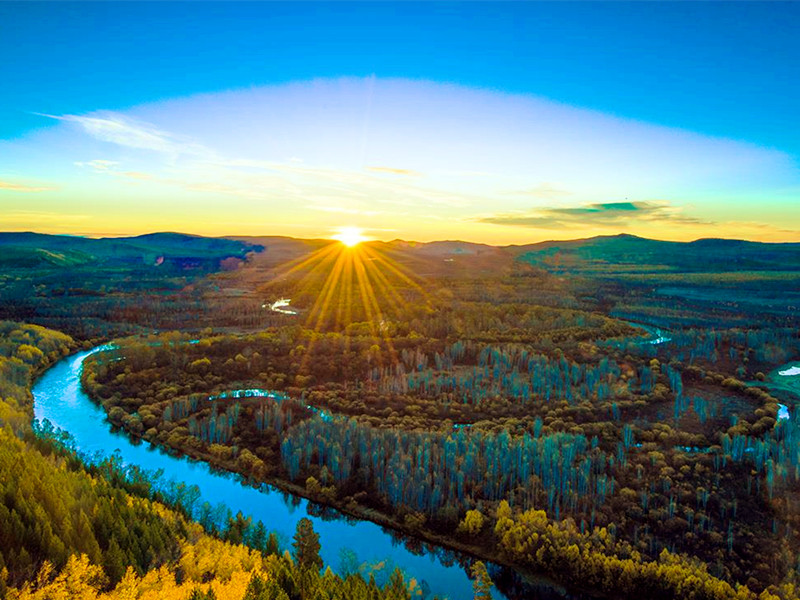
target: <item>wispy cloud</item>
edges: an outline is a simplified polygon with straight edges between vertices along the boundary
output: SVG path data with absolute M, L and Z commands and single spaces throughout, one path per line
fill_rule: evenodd
M 448 177 L 467 178 L 475 177 L 476 178 L 485 178 L 496 177 L 497 175 L 489 172 L 474 170 L 442 170 L 437 172 L 437 174 Z
M 78 124 L 87 133 L 98 140 L 130 148 L 153 151 L 175 156 L 183 154 L 198 155 L 210 154 L 209 150 L 200 144 L 187 139 L 182 139 L 149 123 L 137 121 L 117 113 L 109 112 L 99 112 L 86 115 L 53 115 L 37 113 L 43 116 L 65 122 Z
M 636 122 L 537 99 L 425 82 L 352 79 L 290 84 L 167 100 L 122 111 L 47 115 L 53 124 L 19 140 L 0 141 L 0 160 L 17 191 L 44 191 L 34 180 L 20 181 L 15 173 L 45 173 L 76 197 L 94 200 L 119 195 L 120 210 L 138 214 L 138 198 L 164 198 L 166 202 L 192 202 L 208 214 L 237 214 L 235 221 L 252 230 L 255 215 L 270 215 L 269 226 L 315 227 L 349 217 L 360 226 L 406 227 L 405 236 L 427 235 L 458 236 L 465 232 L 508 240 L 531 235 L 524 228 L 540 228 L 544 233 L 564 227 L 576 235 L 603 228 L 652 233 L 662 224 L 697 232 L 722 227 L 729 194 L 748 202 L 759 196 L 771 207 L 755 217 L 781 226 L 783 218 L 777 207 L 795 202 L 800 172 L 787 154 L 759 146 Z M 364 128 L 362 99 L 372 92 L 367 145 L 358 137 Z M 73 163 L 83 168 L 83 174 L 62 170 Z M 741 205 L 736 218 L 751 218 Z M 492 223 L 508 227 L 482 227 L 477 223 Z M 794 226 L 798 219 L 792 215 L 786 226 Z M 0 184 L 0 193 L 13 188 Z
M 418 177 L 422 174 L 414 170 L 406 169 L 396 168 L 381 166 L 366 166 L 366 170 L 373 172 L 390 174 L 395 175 L 411 176 Z
M 368 216 L 375 216 L 383 213 L 381 211 L 365 210 L 340 206 L 326 205 L 309 205 L 307 209 L 325 212 L 346 214 Z
M 69 222 L 77 222 L 91 219 L 91 216 L 83 214 L 75 214 L 47 211 L 15 211 L 3 215 L 3 224 L 7 225 L 26 224 L 32 222 L 60 223 Z
M 418 175 L 415 171 L 385 167 L 368 168 L 361 170 L 307 165 L 292 159 L 287 162 L 224 157 L 220 156 L 213 159 L 202 159 L 185 166 L 184 178 L 214 177 L 222 181 L 239 183 L 254 190 L 257 196 L 273 197 L 276 191 L 290 198 L 308 200 L 317 203 L 328 199 L 334 204 L 348 201 L 361 200 L 370 204 L 443 206 L 460 207 L 471 205 L 476 199 L 469 199 L 467 194 L 420 185 L 405 177 L 398 178 L 382 176 L 397 171 L 405 175 Z M 364 209 L 362 215 L 371 211 Z
M 0 191 L 4 191 L 28 193 L 34 193 L 48 191 L 55 189 L 56 188 L 45 186 L 34 186 L 18 183 L 14 183 L 0 180 Z
M 240 187 L 233 186 L 218 182 L 201 182 L 177 181 L 163 180 L 167 183 L 175 183 L 183 187 L 188 190 L 207 193 L 231 195 L 247 198 L 258 198 L 263 196 L 263 192 L 256 190 Z
M 121 162 L 104 159 L 95 159 L 87 162 L 75 162 L 75 166 L 89 168 L 100 174 L 132 180 L 131 183 L 146 182 L 176 186 L 187 190 L 208 193 L 232 195 L 243 197 L 257 197 L 261 195 L 257 190 L 231 185 L 217 181 L 211 181 L 197 177 L 181 171 L 187 177 L 165 177 L 142 171 L 123 170 Z
M 544 182 L 532 188 L 519 190 L 508 192 L 508 194 L 525 196 L 540 199 L 550 200 L 562 198 L 572 195 L 572 192 L 561 188 L 555 184 L 548 182 Z
M 114 168 L 121 164 L 117 161 L 98 159 L 82 162 L 77 160 L 74 164 L 80 167 L 88 167 L 96 171 L 103 172 L 116 172 Z
M 136 171 L 126 171 L 119 173 L 124 176 L 132 179 L 145 180 L 154 180 L 154 177 L 150 174 L 142 172 Z
M 659 222 L 666 224 L 698 225 L 711 223 L 685 214 L 679 209 L 665 202 L 639 201 L 625 202 L 593 203 L 575 207 L 548 207 L 540 208 L 524 213 L 510 213 L 498 214 L 480 218 L 480 222 L 494 224 L 547 229 L 558 229 L 577 226 L 594 227 L 628 226 L 635 223 Z

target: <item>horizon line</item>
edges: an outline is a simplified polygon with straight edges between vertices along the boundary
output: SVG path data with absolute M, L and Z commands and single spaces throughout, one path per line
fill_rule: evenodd
M 800 239 L 792 241 L 764 241 L 744 238 L 726 237 L 701 237 L 690 240 L 678 240 L 651 238 L 629 233 L 623 231 L 615 234 L 602 234 L 588 237 L 566 238 L 548 238 L 528 242 L 505 244 L 498 244 L 460 239 L 435 239 L 424 241 L 396 238 L 388 240 L 378 239 L 367 239 L 360 243 L 383 243 L 387 244 L 400 243 L 425 245 L 439 243 L 457 243 L 484 246 L 501 249 L 559 242 L 575 242 L 614 238 L 634 238 L 649 241 L 689 244 L 701 241 L 714 240 L 733 242 L 741 242 L 774 245 L 789 244 L 800 244 Z M 135 234 L 129 233 L 111 233 L 107 232 L 79 233 L 53 233 L 45 231 L 23 230 L 0 230 L 0 236 L 14 234 L 26 234 L 48 236 L 70 237 L 88 239 L 114 239 L 135 238 L 156 235 L 179 235 L 191 237 L 214 239 L 242 239 L 277 238 L 308 242 L 338 242 L 333 237 L 298 237 L 289 235 L 267 234 L 246 235 L 242 234 L 206 235 L 182 231 L 164 230 L 158 230 Z

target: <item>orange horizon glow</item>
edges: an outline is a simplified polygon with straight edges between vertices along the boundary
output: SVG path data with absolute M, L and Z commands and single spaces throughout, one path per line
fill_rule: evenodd
M 800 240 L 800 218 L 797 212 L 800 172 L 790 152 L 750 142 L 634 120 L 523 94 L 514 95 L 432 81 L 371 78 L 333 78 L 217 92 L 199 97 L 176 97 L 117 111 L 101 108 L 83 113 L 37 114 L 42 126 L 18 138 L 0 140 L 0 209 L 2 230 L 121 236 L 168 230 L 211 236 L 281 235 L 305 239 L 334 237 L 351 246 L 365 240 L 465 240 L 499 246 L 627 233 L 652 239 L 687 241 L 709 237 L 778 242 Z M 337 235 L 337 226 L 362 230 Z
M 620 228 L 613 230 L 600 228 L 564 230 L 555 230 L 546 235 L 532 231 L 515 231 L 499 226 L 495 235 L 487 235 L 486 229 L 474 233 L 468 229 L 457 231 L 441 229 L 433 233 L 406 234 L 407 232 L 394 231 L 387 235 L 371 235 L 357 242 L 385 242 L 400 241 L 413 244 L 441 241 L 454 241 L 483 244 L 501 247 L 513 245 L 523 245 L 554 241 L 568 241 L 599 236 L 611 236 L 621 234 L 628 234 L 653 240 L 677 242 L 692 242 L 700 239 L 715 238 L 770 243 L 800 243 L 800 235 L 794 231 L 758 227 L 753 229 L 739 228 L 723 231 L 716 228 L 668 231 L 662 227 L 644 231 L 640 228 Z M 193 227 L 187 228 L 175 227 L 171 224 L 155 225 L 151 228 L 136 228 L 125 232 L 118 229 L 110 231 L 90 231 L 62 228 L 16 227 L 8 228 L 0 227 L 0 233 L 30 232 L 45 235 L 63 235 L 96 239 L 131 237 L 156 233 L 177 233 L 196 236 L 218 238 L 251 238 L 286 237 L 301 240 L 333 240 L 344 243 L 323 228 L 309 232 L 307 228 L 287 230 L 283 227 L 272 229 L 253 229 L 249 226 L 238 232 L 229 228 L 220 231 L 207 227 Z

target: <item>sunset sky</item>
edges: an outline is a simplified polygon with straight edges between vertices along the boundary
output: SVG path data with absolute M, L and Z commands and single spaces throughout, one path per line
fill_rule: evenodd
M 0 5 L 0 230 L 112 236 L 170 230 L 207 235 L 281 235 L 328 238 L 342 227 L 360 227 L 369 238 L 418 240 L 455 239 L 504 244 L 627 232 L 652 238 L 686 240 L 709 236 L 800 242 L 800 47 L 798 3 L 404 3 L 12 3 Z

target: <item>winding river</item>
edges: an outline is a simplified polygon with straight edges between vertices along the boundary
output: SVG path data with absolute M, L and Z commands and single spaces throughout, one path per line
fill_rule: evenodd
M 320 536 L 321 554 L 325 562 L 338 570 L 344 555 L 354 551 L 357 563 L 385 564 L 386 568 L 375 573 L 377 582 L 397 567 L 405 571 L 407 577 L 414 577 L 432 595 L 458 600 L 472 597 L 472 586 L 465 569 L 458 564 L 459 554 L 426 544 L 421 554 L 414 554 L 390 532 L 372 522 L 347 518 L 335 511 L 325 510 L 323 518 L 319 509 L 304 499 L 264 485 L 259 490 L 242 482 L 237 477 L 211 469 L 206 463 L 168 454 L 147 442 L 136 443 L 123 433 L 113 431 L 102 408 L 93 403 L 82 389 L 80 382 L 83 361 L 90 355 L 103 349 L 103 346 L 64 358 L 48 370 L 35 382 L 33 389 L 35 417 L 40 421 L 49 420 L 54 426 L 71 434 L 77 450 L 82 453 L 109 455 L 116 451 L 125 465 L 135 465 L 149 471 L 162 470 L 165 479 L 198 486 L 201 496 L 199 501 L 226 505 L 234 514 L 239 511 L 265 523 L 268 530 L 276 532 L 286 548 L 294 533 L 297 522 L 303 517 L 309 517 Z M 562 597 L 562 590 L 546 585 L 537 585 L 509 595 L 493 590 L 495 599 Z

